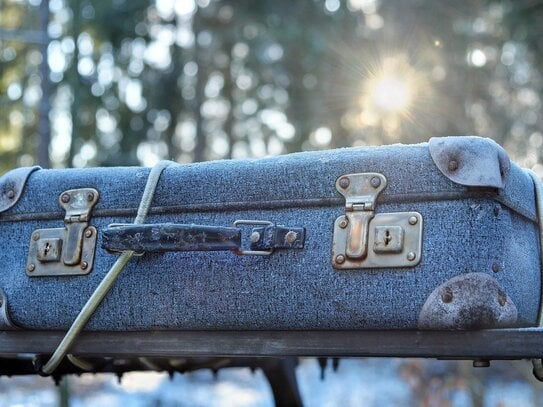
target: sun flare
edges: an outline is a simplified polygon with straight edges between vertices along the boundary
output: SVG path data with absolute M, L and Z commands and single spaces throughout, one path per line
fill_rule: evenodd
M 391 75 L 373 79 L 370 91 L 370 96 L 375 106 L 386 111 L 395 112 L 401 112 L 408 108 L 411 102 L 412 94 L 409 83 L 408 83 L 400 78 Z
M 381 127 L 387 132 L 395 132 L 404 120 L 411 120 L 413 110 L 417 101 L 425 91 L 424 75 L 413 67 L 409 62 L 407 57 L 402 55 L 396 55 L 385 58 L 378 64 L 379 68 L 371 71 L 363 83 L 360 100 L 360 114 L 359 119 L 360 127 L 377 126 Z

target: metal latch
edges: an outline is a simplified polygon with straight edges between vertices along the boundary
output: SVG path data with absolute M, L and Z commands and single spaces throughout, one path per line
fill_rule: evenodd
M 84 188 L 65 191 L 59 196 L 59 202 L 65 211 L 64 228 L 46 229 L 36 230 L 32 233 L 26 267 L 26 275 L 33 276 L 82 275 L 88 274 L 92 270 L 94 259 L 97 235 L 97 229 L 89 224 L 92 209 L 97 202 L 99 197 L 98 191 L 91 188 Z
M 375 173 L 344 174 L 336 182 L 336 188 L 345 198 L 345 215 L 339 217 L 335 220 L 332 253 L 332 266 L 337 269 L 354 269 L 410 267 L 416 266 L 420 262 L 422 241 L 422 215 L 417 212 L 400 212 L 375 214 L 376 202 L 379 195 L 386 187 L 387 181 L 383 174 Z

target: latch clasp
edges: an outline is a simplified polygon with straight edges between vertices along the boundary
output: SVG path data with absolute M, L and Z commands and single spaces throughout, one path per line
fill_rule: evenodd
M 332 253 L 332 264 L 334 268 L 341 269 L 385 268 L 398 267 L 412 267 L 420 263 L 422 240 L 422 215 L 417 212 L 404 212 L 375 214 L 376 205 L 379 195 L 386 187 L 387 181 L 383 174 L 375 173 L 359 173 L 340 176 L 336 182 L 336 188 L 345 198 L 345 215 L 339 217 L 335 220 Z
M 59 198 L 59 202 L 65 211 L 64 228 L 46 229 L 41 229 L 34 231 L 31 238 L 26 268 L 27 276 L 81 275 L 87 274 L 92 270 L 94 259 L 97 235 L 96 228 L 89 225 L 92 210 L 99 198 L 99 192 L 92 188 L 83 188 L 64 191 Z

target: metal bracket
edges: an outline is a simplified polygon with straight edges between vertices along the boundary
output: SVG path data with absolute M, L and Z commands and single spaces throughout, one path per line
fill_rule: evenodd
M 406 212 L 375 214 L 376 202 L 379 195 L 386 187 L 387 181 L 383 175 L 378 173 L 360 173 L 341 176 L 336 182 L 336 188 L 346 198 L 345 215 L 336 218 L 334 229 L 332 253 L 332 266 L 337 269 L 356 269 L 410 267 L 416 266 L 420 262 L 422 242 L 422 215 L 417 212 Z
M 64 219 L 65 227 L 53 229 L 40 229 L 33 232 L 30 243 L 28 259 L 26 265 L 26 273 L 30 276 L 84 275 L 90 273 L 93 266 L 97 235 L 97 229 L 89 224 L 92 209 L 99 199 L 99 194 L 97 190 L 90 188 L 84 188 L 65 191 L 59 196 L 59 203 L 66 212 Z

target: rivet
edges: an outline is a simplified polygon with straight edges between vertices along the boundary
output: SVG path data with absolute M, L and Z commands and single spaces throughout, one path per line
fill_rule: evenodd
M 485 368 L 490 366 L 490 361 L 485 359 L 478 359 L 473 361 L 473 367 L 478 368 Z
M 418 221 L 418 218 L 415 216 L 411 216 L 408 221 L 409 221 L 410 226 L 411 225 L 416 225 Z
M 255 231 L 250 236 L 250 241 L 253 243 L 255 243 L 259 241 L 261 236 L 260 233 Z
M 15 193 L 13 189 L 9 189 L 7 192 L 7 195 L 8 199 L 14 199 L 15 195 Z
M 453 300 L 453 294 L 452 290 L 448 287 L 447 287 L 442 291 L 441 295 L 441 299 L 443 303 L 451 303 Z
M 416 258 L 416 254 L 413 252 L 409 252 L 407 255 L 407 260 L 410 261 L 414 261 Z
M 41 235 L 37 232 L 35 232 L 34 234 L 33 232 L 32 239 L 35 241 L 39 240 L 40 236 Z
M 335 257 L 335 262 L 338 264 L 343 264 L 345 261 L 345 256 L 341 254 Z
M 84 262 L 81 262 L 80 267 L 82 270 L 86 270 L 88 267 L 88 263 L 86 261 L 82 261 Z
M 69 202 L 71 198 L 69 194 L 65 193 L 61 195 L 61 200 L 63 203 L 67 203 Z
M 492 266 L 492 270 L 495 274 L 496 273 L 500 271 L 500 267 L 498 263 L 493 263 Z
M 501 307 L 505 306 L 507 301 L 506 295 L 502 293 L 498 293 L 498 301 Z
M 30 263 L 27 267 L 28 272 L 33 272 L 35 269 L 35 265 L 31 263 L 31 265 Z
M 92 229 L 87 229 L 85 232 L 85 237 L 88 238 L 92 237 L 93 233 Z
M 87 199 L 90 203 L 91 202 L 93 201 L 95 197 L 94 193 L 90 192 L 87 195 Z
M 285 236 L 285 240 L 289 243 L 294 243 L 298 237 L 296 232 L 294 231 L 289 231 Z
M 448 164 L 448 170 L 452 172 L 456 171 L 458 168 L 458 162 L 455 160 L 450 160 Z
M 348 223 L 349 223 L 347 218 L 346 217 L 342 217 L 344 218 L 339 222 L 339 227 L 343 229 L 347 227 Z
M 341 188 L 346 189 L 350 184 L 350 182 L 349 178 L 345 177 L 343 177 L 339 180 L 339 184 Z
M 377 188 L 381 185 L 381 179 L 378 177 L 372 177 L 370 181 L 372 187 Z

